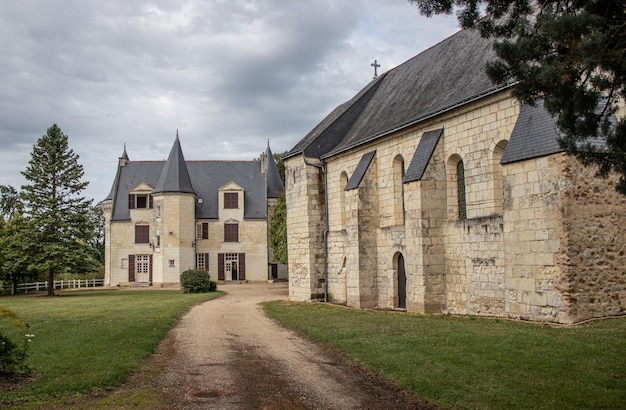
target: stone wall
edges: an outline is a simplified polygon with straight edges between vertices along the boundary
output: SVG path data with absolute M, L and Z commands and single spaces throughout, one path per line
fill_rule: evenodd
M 290 296 L 291 300 L 310 300 L 324 293 L 324 245 L 325 217 L 325 189 L 322 171 L 317 167 L 305 164 L 304 159 L 300 156 L 292 158 L 285 162 L 286 196 L 288 211 L 287 231 L 288 239 Z
M 626 219 L 626 196 L 616 193 L 615 188 L 618 178 L 615 174 L 606 179 L 596 176 L 596 167 L 584 167 L 574 158 L 561 155 L 550 159 L 552 163 L 559 167 L 571 182 L 568 189 L 561 192 L 563 204 L 561 209 L 564 215 L 563 235 L 567 240 L 557 256 L 557 262 L 564 273 L 555 285 L 561 291 L 564 308 L 559 317 L 559 321 L 578 321 L 590 318 L 612 315 L 621 315 L 626 313 L 626 231 L 623 226 Z
M 625 199 L 614 191 L 615 179 L 604 180 L 596 178 L 593 169 L 583 168 L 575 159 L 559 154 L 500 165 L 500 159 L 519 113 L 519 104 L 505 92 L 480 100 L 417 126 L 328 159 L 327 176 L 329 223 L 327 264 L 329 301 L 357 307 L 397 308 L 399 298 L 397 261 L 400 254 L 404 257 L 407 277 L 406 309 L 413 312 L 438 312 L 509 317 L 529 320 L 570 323 L 592 317 L 624 313 L 626 250 L 626 238 L 620 228 L 626 216 Z M 296 300 L 308 300 L 323 293 L 325 206 L 323 173 L 316 167 L 305 165 L 300 156 L 286 160 L 290 283 L 290 297 Z M 398 185 L 398 163 L 408 166 L 424 132 L 441 128 L 445 130 L 421 180 Z M 344 192 L 345 185 L 363 155 L 374 150 L 376 154 L 359 188 Z M 456 165 L 460 159 L 464 163 L 467 219 L 460 219 L 457 192 Z

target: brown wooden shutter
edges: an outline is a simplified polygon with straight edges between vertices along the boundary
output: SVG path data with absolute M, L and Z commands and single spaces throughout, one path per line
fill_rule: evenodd
M 205 223 L 202 223 L 202 235 L 201 233 L 202 239 L 209 239 L 209 225 L 207 222 L 203 222 Z
M 128 266 L 129 282 L 135 282 L 135 255 L 129 255 L 128 258 Z
M 224 253 L 218 253 L 218 280 L 225 280 L 224 265 Z
M 239 253 L 238 257 L 239 267 L 239 278 L 240 280 L 244 280 L 246 279 L 245 260 L 245 253 Z
M 129 194 L 128 203 L 129 210 L 130 209 L 135 209 L 135 195 L 133 194 Z
M 205 253 L 204 255 L 205 261 L 205 269 L 208 273 L 209 269 L 209 253 Z
M 152 195 L 149 195 L 149 208 L 152 209 L 153 207 L 153 199 Z
M 152 282 L 153 276 L 153 256 L 151 253 L 149 256 L 149 281 Z
M 149 243 L 150 241 L 149 229 L 149 225 L 136 225 L 135 228 L 135 243 Z

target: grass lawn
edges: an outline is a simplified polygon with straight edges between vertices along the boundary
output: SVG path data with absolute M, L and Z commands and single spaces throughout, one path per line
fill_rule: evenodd
M 416 315 L 395 312 L 363 311 L 320 304 L 302 304 L 272 301 L 264 306 L 270 316 L 307 337 L 345 352 L 355 361 L 375 370 L 421 398 L 448 409 L 622 409 L 626 407 L 626 317 L 602 321 L 575 327 L 559 327 L 486 318 Z
M 23 322 L 29 323 L 30 327 L 27 332 L 35 335 L 30 346 L 29 362 L 37 376 L 36 380 L 18 389 L 0 394 L 0 408 L 18 403 L 37 406 L 59 397 L 112 389 L 117 386 L 151 354 L 157 345 L 183 312 L 196 303 L 220 296 L 220 292 L 197 294 L 186 294 L 173 290 L 91 290 L 83 291 L 63 292 L 54 297 L 26 295 L 0 298 L 0 304 L 13 310 Z M 0 328 L 4 334 L 14 334 L 14 341 L 24 334 L 24 330 L 11 328 L 7 320 L 0 321 Z

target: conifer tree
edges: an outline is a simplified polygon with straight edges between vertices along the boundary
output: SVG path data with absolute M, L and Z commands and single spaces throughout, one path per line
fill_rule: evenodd
M 516 83 L 512 94 L 522 102 L 532 104 L 538 99 L 542 99 L 546 110 L 557 118 L 557 123 L 563 134 L 561 145 L 568 152 L 575 155 L 585 163 L 598 165 L 600 176 L 613 171 L 622 176 L 616 190 L 626 195 L 626 118 L 616 119 L 614 114 L 626 98 L 626 2 L 614 0 L 546 1 L 524 0 L 410 0 L 425 15 L 456 13 L 463 28 L 478 28 L 482 36 L 495 39 L 494 49 L 500 59 L 487 65 L 487 74 L 497 84 Z M 604 142 L 598 141 L 601 136 Z
M 83 167 L 78 163 L 79 156 L 69 147 L 68 138 L 54 123 L 33 147 L 28 167 L 22 173 L 29 183 L 21 187 L 21 196 L 24 203 L 24 211 L 29 233 L 27 251 L 30 259 L 29 268 L 46 275 L 49 283 L 47 295 L 54 295 L 53 282 L 56 274 L 67 272 L 82 273 L 95 269 L 95 265 L 88 244 L 93 228 L 88 217 L 91 201 L 80 195 L 89 183 L 82 180 L 84 174 Z

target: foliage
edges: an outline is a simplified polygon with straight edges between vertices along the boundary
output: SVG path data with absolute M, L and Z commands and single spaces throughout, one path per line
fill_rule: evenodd
M 104 227 L 105 223 L 104 214 L 102 210 L 102 200 L 95 205 L 90 207 L 87 215 L 93 230 L 87 242 L 93 257 L 100 265 L 104 264 L 104 244 L 105 238 Z
M 200 294 L 184 294 L 170 290 L 91 290 L 81 291 L 59 292 L 59 296 L 54 298 L 19 296 L 1 299 L 4 305 L 19 313 L 21 319 L 32 324 L 31 329 L 36 335 L 36 340 L 31 345 L 29 352 L 33 370 L 38 375 L 37 379 L 12 390 L 0 392 L 0 408 L 74 408 L 76 403 L 71 403 L 76 395 L 112 389 L 123 383 L 130 374 L 140 366 L 175 323 L 179 316 L 192 305 L 220 296 L 219 292 Z
M 0 219 L 8 220 L 12 215 L 22 207 L 21 201 L 19 195 L 17 191 L 13 186 L 7 185 L 0 185 Z
M 287 151 L 284 152 L 280 153 L 274 153 L 273 156 L 283 185 L 285 184 L 285 166 L 282 158 L 289 152 Z
M 274 260 L 287 265 L 288 261 L 287 232 L 287 227 L 286 223 L 287 217 L 286 201 L 284 193 L 278 199 L 275 209 L 270 221 L 269 232 L 270 246 L 274 259 Z
M 586 164 L 597 163 L 601 176 L 615 170 L 621 177 L 617 190 L 626 195 L 626 119 L 616 120 L 614 114 L 626 96 L 626 11 L 623 2 L 607 0 L 555 1 L 507 0 L 410 0 L 425 15 L 457 13 L 461 26 L 468 28 L 478 28 L 484 37 L 493 37 L 497 40 L 493 46 L 500 60 L 488 64 L 487 72 L 494 82 L 502 84 L 515 81 L 514 96 L 524 103 L 532 103 L 541 98 L 547 110 L 557 117 L 558 126 L 564 134 L 560 143 L 568 152 L 574 154 Z M 594 139 L 600 136 L 606 138 L 606 145 L 594 143 Z
M 15 212 L 4 222 L 0 217 L 0 280 L 8 282 L 12 284 L 14 288 L 18 283 L 28 281 L 37 277 L 37 273 L 29 270 L 29 256 L 28 251 L 30 240 L 26 221 L 20 210 Z
M 269 316 L 308 337 L 344 352 L 355 362 L 362 364 L 395 381 L 399 386 L 441 408 L 458 409 L 486 409 L 623 408 L 626 397 L 626 317 L 575 327 L 561 327 L 487 318 L 417 315 L 395 312 L 356 310 L 320 304 L 287 303 L 278 301 L 264 305 Z
M 192 270 L 187 270 L 181 273 L 180 279 L 181 287 L 184 293 L 202 293 L 212 291 L 211 287 L 212 287 L 209 274 L 207 271 L 199 269 L 190 269 Z M 215 286 L 214 291 L 216 288 L 216 284 Z
M 31 371 L 30 367 L 27 365 L 26 360 L 28 356 L 28 349 L 31 339 L 34 335 L 26 333 L 23 346 L 20 346 L 9 337 L 0 331 L 0 377 L 13 377 L 19 375 L 28 375 Z M 5 318 L 10 320 L 13 327 L 25 329 L 29 326 L 20 321 L 15 313 L 5 306 L 0 306 L 0 319 Z
M 95 228 L 89 218 L 91 201 L 79 196 L 89 183 L 81 181 L 84 174 L 83 167 L 78 162 L 79 156 L 69 147 L 68 138 L 57 125 L 53 124 L 34 146 L 28 166 L 22 173 L 29 183 L 21 187 L 21 197 L 24 203 L 26 222 L 28 226 L 27 245 L 26 253 L 29 257 L 29 269 L 35 271 L 47 274 L 49 283 L 53 281 L 56 274 L 70 271 L 79 273 L 93 271 L 97 265 L 88 243 Z M 47 294 L 54 295 L 54 289 L 50 286 Z

